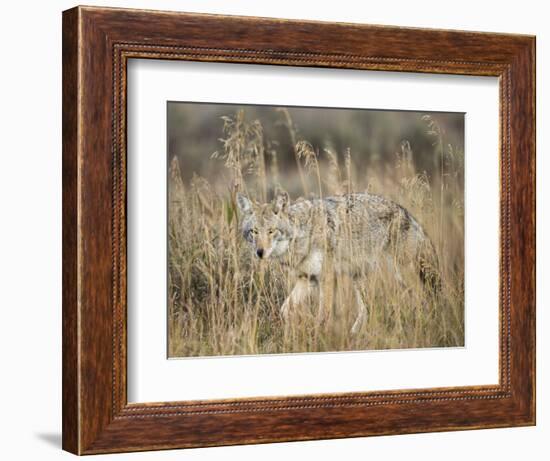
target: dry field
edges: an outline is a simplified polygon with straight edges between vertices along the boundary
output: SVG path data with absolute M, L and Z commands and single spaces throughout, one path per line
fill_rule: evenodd
M 204 152 L 204 160 L 221 172 L 208 178 L 196 174 L 186 181 L 177 157 L 171 155 L 169 177 L 169 357 L 236 355 L 460 346 L 464 344 L 464 224 L 463 154 L 445 142 L 445 136 L 434 117 L 414 113 L 429 139 L 435 164 L 430 174 L 415 168 L 415 142 L 398 139 L 396 150 L 383 162 L 370 162 L 367 167 L 358 167 L 354 152 L 347 148 L 341 150 L 314 144 L 300 135 L 288 109 L 274 109 L 293 149 L 292 168 L 280 163 L 281 149 L 276 140 L 267 139 L 261 121 L 247 117 L 246 110 L 231 111 L 229 107 L 218 134 L 219 148 L 217 152 Z M 420 222 L 433 242 L 439 257 L 442 280 L 441 292 L 437 298 L 427 295 L 416 273 L 403 270 L 404 284 L 382 268 L 361 280 L 360 292 L 368 313 L 359 331 L 352 335 L 350 329 L 357 314 L 357 307 L 350 295 L 351 282 L 343 276 L 336 283 L 329 277 L 322 285 L 325 316 L 319 320 L 317 301 L 293 310 L 287 322 L 280 317 L 279 309 L 294 284 L 295 275 L 275 259 L 262 260 L 255 257 L 240 232 L 235 194 L 238 189 L 260 203 L 270 201 L 283 178 L 292 199 L 368 191 L 391 198 L 404 207 Z M 305 158 L 302 154 L 304 142 L 310 147 L 310 155 Z

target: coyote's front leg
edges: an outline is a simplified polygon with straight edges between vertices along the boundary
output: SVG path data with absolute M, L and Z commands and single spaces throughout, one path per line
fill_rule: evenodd
M 302 275 L 298 279 L 295 285 L 286 299 L 282 305 L 280 311 L 281 315 L 284 319 L 288 318 L 290 310 L 292 307 L 300 305 L 306 301 L 312 294 L 313 290 L 316 285 L 315 281 L 310 279 L 308 276 Z
M 293 307 L 301 304 L 313 295 L 316 289 L 318 288 L 324 260 L 322 251 L 318 249 L 312 249 L 303 259 L 298 266 L 299 277 L 294 287 L 281 307 L 281 314 L 283 318 L 287 319 L 289 314 L 289 310 Z

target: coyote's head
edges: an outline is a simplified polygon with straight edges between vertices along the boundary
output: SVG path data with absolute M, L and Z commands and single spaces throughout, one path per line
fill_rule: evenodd
M 243 237 L 251 246 L 256 256 L 261 259 L 266 259 L 272 257 L 280 257 L 288 251 L 291 238 L 291 227 L 287 213 L 288 209 L 289 199 L 288 194 L 284 193 L 278 195 L 272 203 L 264 204 L 256 204 L 240 193 L 237 196 L 237 203 L 239 212 L 241 229 Z

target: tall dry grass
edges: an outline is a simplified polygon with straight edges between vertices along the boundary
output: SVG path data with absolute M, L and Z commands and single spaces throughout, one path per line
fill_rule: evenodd
M 177 159 L 171 161 L 169 178 L 169 357 L 258 354 L 460 346 L 464 343 L 464 277 L 463 156 L 445 144 L 444 134 L 434 119 L 424 116 L 425 127 L 433 138 L 434 160 L 438 174 L 430 176 L 415 170 L 413 147 L 405 140 L 391 165 L 371 163 L 367 172 L 355 169 L 352 152 L 317 147 L 300 138 L 287 109 L 278 109 L 295 148 L 296 169 L 288 172 L 279 172 L 277 144 L 264 138 L 262 124 L 258 120 L 248 121 L 242 111 L 225 118 L 220 149 L 210 160 L 229 173 L 230 183 L 209 181 L 196 175 L 187 186 L 182 180 Z M 293 196 L 321 196 L 366 191 L 390 197 L 409 210 L 423 226 L 435 245 L 440 261 L 443 286 L 438 299 L 427 296 L 416 273 L 403 271 L 404 283 L 398 282 L 395 275 L 381 268 L 360 281 L 359 290 L 368 312 L 359 332 L 350 335 L 350 329 L 357 315 L 357 304 L 353 298 L 352 281 L 341 275 L 336 282 L 331 278 L 321 285 L 324 317 L 319 319 L 319 305 L 315 302 L 294 310 L 288 322 L 282 319 L 278 310 L 295 283 L 295 275 L 276 261 L 256 259 L 240 233 L 235 201 L 236 190 L 260 202 L 268 201 L 279 187 L 282 174 L 295 176 L 292 181 L 296 186 Z

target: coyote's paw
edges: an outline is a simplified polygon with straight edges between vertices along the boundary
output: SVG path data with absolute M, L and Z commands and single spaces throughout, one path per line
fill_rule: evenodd
M 356 335 L 360 329 L 362 324 L 362 320 L 361 318 L 357 318 L 352 327 L 350 331 L 352 335 Z
M 291 306 L 290 299 L 287 298 L 280 308 L 280 313 L 281 317 L 285 320 L 288 320 L 290 309 Z

